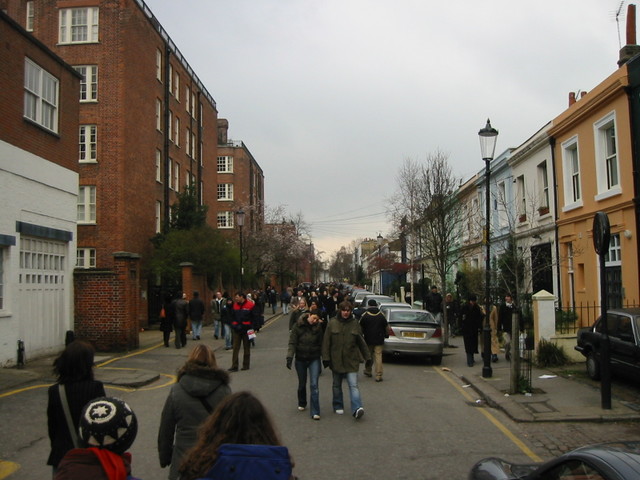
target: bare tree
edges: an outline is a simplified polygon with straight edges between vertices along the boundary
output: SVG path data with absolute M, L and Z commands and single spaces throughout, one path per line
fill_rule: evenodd
M 407 245 L 407 252 L 410 259 L 409 263 L 412 267 L 410 276 L 412 285 L 411 292 L 411 304 L 415 298 L 414 288 L 416 272 L 414 266 L 417 255 L 418 238 L 417 234 L 418 220 L 422 215 L 421 199 L 422 181 L 421 175 L 422 165 L 415 160 L 406 157 L 396 176 L 396 190 L 387 202 L 388 207 L 387 214 L 391 220 L 395 233 L 404 235 Z

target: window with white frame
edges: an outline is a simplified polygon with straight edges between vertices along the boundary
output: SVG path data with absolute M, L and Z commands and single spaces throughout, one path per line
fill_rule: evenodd
M 185 150 L 187 155 L 191 157 L 192 152 L 191 151 L 191 133 L 189 128 L 187 126 L 185 136 Z
M 174 187 L 176 192 L 180 192 L 180 164 L 176 162 L 174 164 Z
M 196 137 L 195 132 L 192 131 L 191 134 L 191 144 L 190 142 L 191 148 L 191 157 L 195 159 L 197 146 L 196 140 Z
M 549 208 L 550 204 L 549 191 L 549 184 L 548 177 L 547 160 L 538 165 L 537 169 L 538 175 L 538 181 L 540 188 L 540 201 L 539 210 L 540 214 L 548 213 Z
M 96 186 L 79 186 L 79 193 L 77 201 L 77 219 L 78 223 L 96 223 Z
M 218 212 L 217 217 L 217 227 L 222 229 L 229 228 L 233 228 L 234 226 L 233 220 L 234 218 L 233 212 L 229 211 L 223 212 Z
M 192 118 L 195 118 L 196 114 L 196 93 L 194 92 L 192 92 L 191 97 L 191 106 L 190 111 Z
M 155 208 L 155 229 L 156 233 L 160 233 L 161 231 L 161 219 L 162 205 L 161 201 L 156 201 Z
M 229 183 L 217 184 L 217 200 L 222 201 L 233 200 L 233 184 Z
M 172 132 L 173 122 L 173 114 L 171 110 L 169 110 L 168 124 L 167 127 L 168 137 L 172 142 L 173 140 Z
M 167 178 L 168 184 L 168 188 L 170 189 L 174 189 L 172 180 L 173 176 L 173 159 L 169 157 L 168 180 Z
M 621 266 L 621 253 L 620 234 L 611 234 L 610 237 L 609 249 L 605 255 L 605 266 L 609 267 L 612 266 Z
M 563 160 L 563 179 L 565 195 L 564 202 L 565 203 L 564 210 L 582 206 L 580 165 L 578 147 L 578 138 L 575 136 L 562 144 Z
M 174 95 L 176 99 L 176 101 L 180 102 L 180 76 L 176 71 L 175 75 L 174 84 Z
M 217 156 L 217 173 L 233 173 L 233 156 Z
M 79 162 L 97 162 L 97 125 L 81 125 L 79 128 Z
M 185 86 L 185 108 L 187 113 L 191 113 L 191 104 L 190 106 L 191 92 L 189 85 Z
M 160 99 L 156 99 L 156 128 L 158 131 L 162 131 L 162 103 Z
M 160 183 L 162 182 L 162 154 L 161 150 L 157 149 L 156 148 L 155 161 L 156 180 L 159 184 Z
M 169 83 L 169 93 L 172 94 L 173 92 L 173 77 L 174 79 L 173 72 L 173 67 L 170 62 L 169 65 L 168 79 Z
M 80 83 L 80 102 L 92 102 L 97 101 L 98 85 L 98 65 L 82 65 L 80 66 L 74 66 L 75 70 L 83 76 Z
M 58 112 L 59 80 L 34 62 L 27 58 L 25 59 L 24 100 L 24 116 L 29 119 L 47 129 L 54 132 L 58 132 Z
M 87 269 L 96 267 L 96 248 L 78 248 L 76 256 L 76 268 L 80 268 Z
M 25 29 L 30 32 L 32 32 L 34 27 L 34 19 L 35 15 L 34 6 L 34 1 L 27 1 L 26 4 L 26 24 Z
M 156 76 L 157 80 L 161 82 L 162 80 L 162 53 L 158 48 L 156 51 Z
M 476 238 L 480 233 L 480 225 L 476 219 L 476 215 L 480 212 L 480 202 L 478 197 L 472 199 L 470 212 L 471 212 L 470 230 L 470 234 L 472 238 Z
M 77 43 L 94 43 L 98 42 L 99 25 L 99 7 L 84 7 L 80 8 L 64 8 L 59 11 L 59 42 L 62 44 Z
M 616 129 L 616 121 L 615 112 L 612 112 L 594 124 L 594 130 L 596 157 L 596 174 L 598 193 L 596 200 L 607 197 L 607 193 L 611 194 L 620 192 L 619 170 L 617 150 Z
M 191 182 L 190 180 L 190 185 L 196 185 L 196 175 L 193 173 L 190 174 Z
M 519 218 L 520 222 L 525 221 L 527 212 L 526 196 L 525 179 L 524 175 L 522 175 L 517 177 L 516 181 L 517 189 L 517 199 L 518 197 L 517 211 Z
M 179 146 L 180 126 L 180 119 L 176 116 L 175 120 L 174 137 L 174 142 L 176 146 Z

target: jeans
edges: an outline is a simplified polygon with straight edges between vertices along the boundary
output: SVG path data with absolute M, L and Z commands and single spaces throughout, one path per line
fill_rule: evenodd
M 225 348 L 227 349 L 231 349 L 233 345 L 233 340 L 231 326 L 227 324 L 222 324 L 223 328 L 225 344 Z
M 309 378 L 310 398 L 311 402 L 310 411 L 311 416 L 316 415 L 320 415 L 318 381 L 321 369 L 321 362 L 320 358 L 308 361 L 295 359 L 295 367 L 298 377 L 298 388 L 297 392 L 298 400 L 298 406 L 305 407 L 307 406 L 306 384 L 307 382 L 307 371 L 309 374 Z
M 289 304 L 284 302 L 282 304 L 282 313 L 285 315 L 289 313 Z
M 220 338 L 221 328 L 221 324 L 220 320 L 214 319 L 213 323 L 214 329 L 214 337 L 216 338 Z
M 342 381 L 346 378 L 349 389 L 351 408 L 352 415 L 357 409 L 362 407 L 361 399 L 357 381 L 357 372 L 339 373 L 333 371 L 333 383 L 332 387 L 333 393 L 333 401 L 332 403 L 334 411 L 340 409 L 344 409 L 344 405 L 342 387 Z
M 196 340 L 194 339 L 200 338 L 202 327 L 202 320 L 193 320 L 191 321 L 192 331 L 192 339 Z

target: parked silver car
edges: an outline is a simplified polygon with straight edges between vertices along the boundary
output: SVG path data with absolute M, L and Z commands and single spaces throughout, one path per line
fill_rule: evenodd
M 409 309 L 400 307 L 385 309 L 386 317 L 389 324 L 389 337 L 385 339 L 383 354 L 394 355 L 421 356 L 429 357 L 433 365 L 441 365 L 443 353 L 443 339 L 441 326 L 431 313 L 425 310 Z

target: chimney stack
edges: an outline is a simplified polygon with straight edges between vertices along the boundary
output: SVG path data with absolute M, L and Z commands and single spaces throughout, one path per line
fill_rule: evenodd
M 576 100 L 576 96 L 575 92 L 569 92 L 569 107 L 571 107 L 574 103 L 575 105 Z
M 226 145 L 228 142 L 228 133 L 229 123 L 227 119 L 219 118 L 217 121 L 217 127 L 218 145 Z
M 632 58 L 640 52 L 640 47 L 636 43 L 636 6 L 633 4 L 629 4 L 627 9 L 626 38 L 627 44 L 620 49 L 619 55 L 618 66 L 620 67 L 626 63 Z

